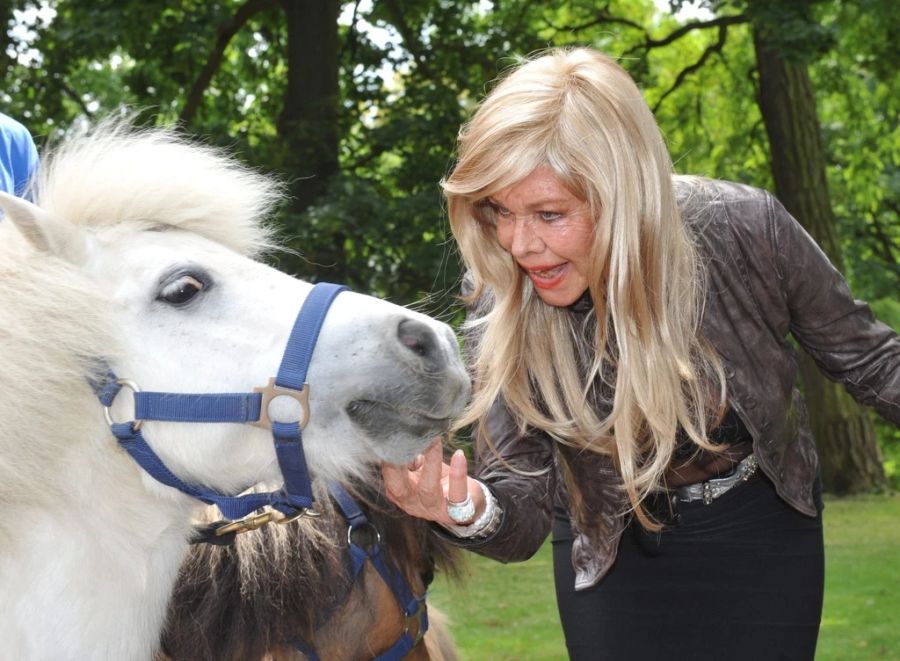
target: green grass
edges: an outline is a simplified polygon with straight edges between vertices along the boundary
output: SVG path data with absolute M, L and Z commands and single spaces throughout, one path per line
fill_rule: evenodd
M 900 661 L 900 496 L 872 496 L 827 500 L 825 512 L 826 564 L 826 585 L 825 602 L 817 661 L 872 660 L 887 660 Z
M 900 495 L 827 499 L 825 514 L 826 562 L 826 594 L 817 661 L 900 661 Z M 454 638 L 464 661 L 564 661 L 566 655 L 554 598 L 551 551 L 548 541 L 534 558 L 524 563 L 505 565 L 467 553 L 464 583 L 450 583 L 440 576 L 430 590 L 430 600 L 450 616 Z

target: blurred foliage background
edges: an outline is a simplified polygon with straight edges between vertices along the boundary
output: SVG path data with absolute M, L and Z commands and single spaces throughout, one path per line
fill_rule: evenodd
M 455 295 L 461 268 L 449 234 L 437 182 L 452 168 L 457 130 L 499 75 L 523 56 L 553 46 L 587 44 L 618 58 L 640 84 L 663 130 L 678 170 L 759 185 L 791 198 L 790 175 L 809 166 L 825 178 L 798 187 L 826 210 L 801 219 L 847 276 L 857 296 L 869 301 L 879 318 L 900 328 L 900 143 L 898 77 L 900 26 L 895 0 L 612 0 L 539 2 L 523 0 L 0 0 L 0 14 L 7 27 L 0 36 L 0 108 L 28 126 L 44 146 L 73 127 L 111 113 L 135 112 L 143 124 L 177 124 L 198 140 L 226 146 L 243 160 L 289 182 L 292 197 L 276 218 L 289 251 L 275 257 L 279 267 L 309 279 L 338 281 L 401 303 L 414 303 L 450 322 L 460 317 Z M 854 423 L 840 422 L 839 445 L 864 448 L 854 458 L 825 447 L 826 485 L 839 492 L 879 489 L 900 478 L 900 432 L 893 426 L 876 421 L 881 453 Z M 820 146 L 819 155 L 792 157 L 779 140 L 771 103 L 800 114 L 806 137 L 787 126 L 787 145 Z M 809 386 L 814 421 L 844 410 Z M 773 59 L 789 79 L 775 80 L 769 73 Z

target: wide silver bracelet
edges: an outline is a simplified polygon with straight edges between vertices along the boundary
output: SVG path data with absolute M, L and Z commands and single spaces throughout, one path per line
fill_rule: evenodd
M 488 487 L 480 481 L 476 480 L 483 493 L 485 504 L 485 508 L 482 514 L 473 523 L 466 525 L 460 525 L 440 524 L 446 529 L 455 535 L 462 538 L 487 537 L 492 534 L 498 529 L 502 515 L 502 509 L 494 496 Z

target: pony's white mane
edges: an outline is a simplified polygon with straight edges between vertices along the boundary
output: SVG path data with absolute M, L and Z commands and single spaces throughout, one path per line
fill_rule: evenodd
M 34 478 L 63 461 L 73 439 L 96 439 L 95 424 L 104 418 L 86 380 L 101 367 L 96 359 L 115 350 L 107 324 L 100 316 L 101 302 L 72 267 L 58 258 L 32 254 L 28 256 L 22 241 L 8 221 L 0 222 L 0 362 L 2 373 L 0 396 L 0 507 L 27 494 L 31 500 L 59 498 L 59 485 L 51 481 L 35 490 Z M 91 406 L 100 418 L 94 421 L 83 412 Z
M 36 490 L 33 481 L 78 448 L 114 442 L 105 429 L 101 409 L 87 381 L 108 361 L 114 362 L 117 349 L 103 312 L 103 291 L 95 291 L 75 265 L 32 249 L 8 221 L 0 221 L 0 450 L 0 507 L 28 495 L 34 506 L 66 496 L 52 480 Z M 278 183 L 252 171 L 214 149 L 187 141 L 168 129 L 136 130 L 122 121 L 109 120 L 64 142 L 43 159 L 36 203 L 47 211 L 84 228 L 105 229 L 120 225 L 123 230 L 179 228 L 205 236 L 246 255 L 255 255 L 271 246 L 271 235 L 263 220 L 282 196 Z M 0 536 L 5 537 L 5 524 L 0 523 Z
M 174 227 L 199 234 L 249 256 L 255 256 L 272 246 L 271 232 L 264 221 L 283 196 L 282 186 L 274 179 L 253 171 L 217 149 L 192 141 L 167 128 L 137 129 L 123 120 L 107 119 L 91 128 L 70 137 L 44 157 L 37 186 L 37 205 L 76 224 L 91 227 L 100 227 L 127 223 L 143 227 Z

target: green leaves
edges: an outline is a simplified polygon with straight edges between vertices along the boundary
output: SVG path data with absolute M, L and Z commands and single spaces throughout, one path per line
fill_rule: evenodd
M 711 0 L 701 3 L 713 17 L 676 19 L 651 0 L 574 0 L 570 2 L 403 0 L 343 3 L 344 18 L 338 27 L 338 106 L 334 117 L 339 173 L 329 180 L 331 170 L 318 162 L 320 129 L 297 127 L 283 117 L 290 73 L 308 76 L 334 64 L 309 56 L 299 62 L 289 49 L 287 4 L 275 0 L 57 0 L 52 22 L 33 21 L 34 43 L 43 61 L 17 62 L 15 53 L 30 46 L 6 34 L 0 95 L 6 111 L 23 119 L 41 141 L 84 117 L 114 112 L 125 106 L 138 109 L 141 122 L 184 122 L 192 134 L 235 150 L 241 158 L 299 187 L 312 181 L 323 194 L 310 206 L 302 201 L 286 205 L 279 220 L 290 245 L 307 259 L 282 254 L 279 264 L 310 277 L 336 279 L 405 303 L 437 290 L 436 307 L 454 306 L 453 292 L 460 267 L 448 236 L 438 183 L 452 166 L 458 128 L 504 69 L 521 57 L 553 45 L 592 45 L 618 58 L 640 83 L 666 137 L 678 170 L 771 187 L 769 156 L 759 111 L 750 23 L 772 27 L 783 49 L 810 62 L 829 165 L 829 180 L 850 274 L 859 295 L 878 300 L 897 292 L 898 218 L 900 143 L 897 126 L 898 80 L 891 57 L 897 37 L 891 33 L 892 0 L 804 0 L 792 4 L 768 0 Z M 19 0 L 0 5 L 0 13 L 9 21 L 32 4 Z M 302 102 L 314 103 L 319 92 L 301 83 Z M 667 4 L 676 10 L 686 3 L 675 0 Z

